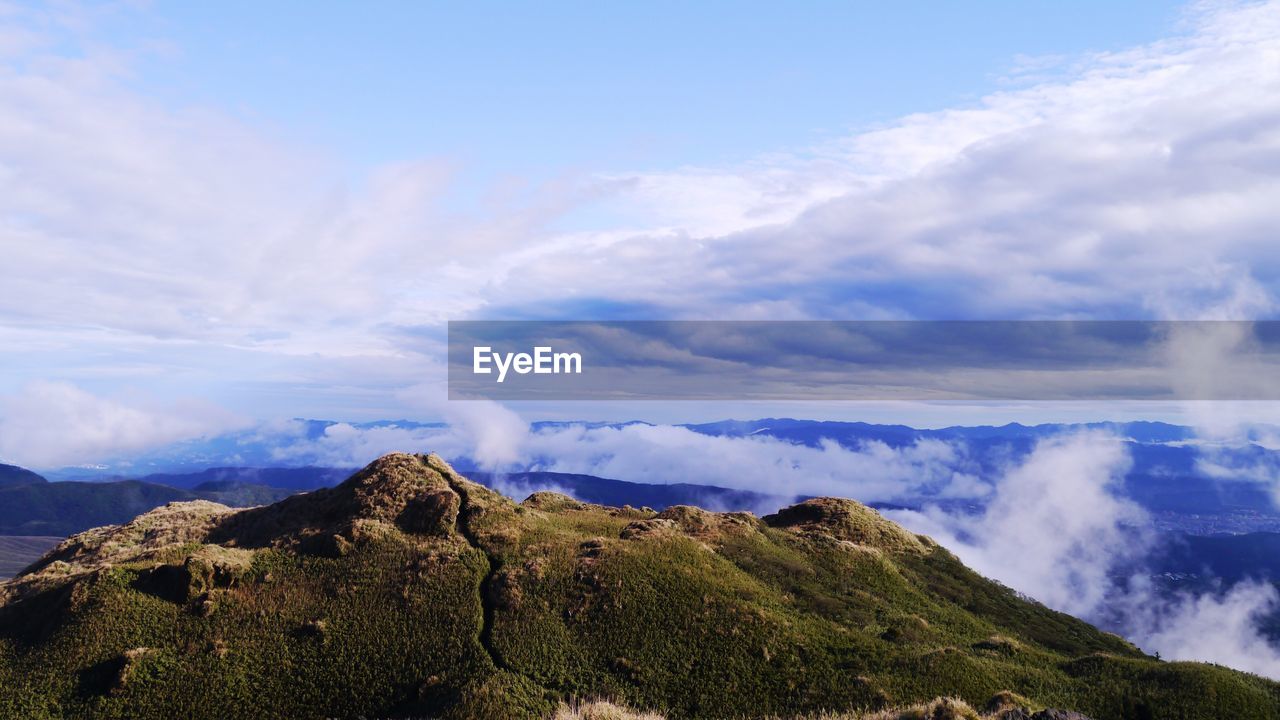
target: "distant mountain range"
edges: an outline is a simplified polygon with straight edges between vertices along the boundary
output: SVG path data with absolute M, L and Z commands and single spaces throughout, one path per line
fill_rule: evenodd
M 91 466 L 74 466 L 47 470 L 46 475 L 52 480 L 91 480 L 127 478 L 135 479 L 156 474 L 186 474 L 206 471 L 211 468 L 262 468 L 328 466 L 334 463 L 317 462 L 318 457 L 294 453 L 282 454 L 282 449 L 297 444 L 304 444 L 324 440 L 326 432 L 340 425 L 359 431 L 390 429 L 425 431 L 447 429 L 444 423 L 423 423 L 405 420 L 393 420 L 351 423 L 323 420 L 295 419 L 289 421 L 213 436 L 178 442 L 150 451 L 107 458 Z
M 140 481 L 182 489 L 212 491 L 240 486 L 260 486 L 297 491 L 306 491 L 336 485 L 351 475 L 357 468 L 305 467 L 214 467 L 187 473 L 155 473 L 136 478 Z
M 717 437 L 763 436 L 814 447 L 833 441 L 852 448 L 876 441 L 898 449 L 926 439 L 963 444 L 966 470 L 983 477 L 996 477 L 1007 465 L 1030 452 L 1039 439 L 1066 432 L 1099 429 L 1127 439 L 1134 464 L 1124 483 L 1124 494 L 1153 512 L 1209 516 L 1191 531 L 1198 533 L 1280 530 L 1280 515 L 1276 514 L 1268 486 L 1250 479 L 1209 475 L 1200 465 L 1203 453 L 1191 428 L 1156 422 L 981 426 L 920 429 L 896 425 L 769 418 L 747 421 L 726 421 L 682 426 L 694 432 Z M 348 424 L 319 420 L 298 420 L 270 429 L 265 428 L 176 444 L 138 457 L 130 457 L 91 468 L 65 468 L 45 473 L 55 480 L 133 479 L 187 489 L 210 480 L 232 480 L 248 484 L 303 490 L 334 484 L 347 474 L 349 468 L 332 468 L 317 454 L 299 450 L 296 443 L 319 441 L 341 424 L 358 431 L 401 431 L 419 438 L 424 447 L 398 447 L 403 450 L 429 450 L 431 433 L 445 431 L 445 425 L 398 420 Z M 1275 469 L 1280 475 L 1280 453 L 1254 442 L 1217 450 L 1242 466 Z M 534 432 L 559 429 L 582 423 L 534 422 Z M 699 484 L 697 477 L 645 478 L 652 483 L 682 482 Z M 469 457 L 453 457 L 460 467 L 480 467 Z M 621 427 L 643 423 L 587 423 L 589 427 Z M 928 502 L 928 494 L 918 498 L 896 498 L 897 503 Z M 536 464 L 512 470 L 537 471 Z
M 0 487 L 0 535 L 33 536 L 65 536 L 94 527 L 123 522 L 137 515 L 170 502 L 202 499 L 233 506 L 248 506 L 270 503 L 292 494 L 293 490 L 241 484 L 201 486 L 188 490 L 134 480 L 110 482 L 48 482 L 40 481 Z
M 905 446 L 922 438 L 946 440 L 1035 440 L 1067 432 L 1090 430 L 1104 431 L 1145 443 L 1184 441 L 1196 437 L 1192 428 L 1159 422 L 1140 421 L 1132 422 L 1105 422 L 1070 424 L 1042 424 L 1031 426 L 1015 423 L 998 426 L 954 426 L 938 429 L 920 429 L 902 425 L 890 425 L 855 422 L 802 420 L 786 418 L 765 418 L 747 421 L 730 420 L 699 424 L 689 424 L 682 426 L 707 435 L 737 437 L 762 434 L 812 445 L 823 439 L 832 439 L 843 442 L 858 440 L 878 440 L 895 447 Z
M 17 574 L 56 546 L 64 538 L 47 536 L 0 536 L 0 581 L 4 581 Z

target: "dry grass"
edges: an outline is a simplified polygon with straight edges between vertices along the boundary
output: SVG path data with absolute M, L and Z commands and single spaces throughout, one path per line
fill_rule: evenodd
M 927 703 L 916 705 L 903 709 L 886 710 L 867 715 L 856 716 L 856 720 L 981 720 L 981 716 L 970 706 L 962 700 L 954 698 L 940 698 Z M 855 720 L 855 716 L 833 716 L 828 720 Z
M 963 700 L 952 698 L 939 698 L 927 703 L 923 703 L 902 708 L 867 713 L 857 712 L 813 714 L 788 718 L 787 720 L 987 720 L 998 715 L 981 715 Z M 605 700 L 595 700 L 568 704 L 561 704 L 551 720 L 665 720 L 665 716 L 656 712 L 637 712 Z
M 637 712 L 603 700 L 579 701 L 569 704 L 562 703 L 552 716 L 552 720 L 665 720 L 665 716 L 655 712 Z

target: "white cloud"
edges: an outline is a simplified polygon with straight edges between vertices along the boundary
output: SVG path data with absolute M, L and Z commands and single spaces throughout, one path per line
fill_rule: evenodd
M 278 427 L 267 432 L 272 442 L 279 444 L 271 451 L 274 459 L 284 464 L 301 464 L 338 467 L 356 467 L 364 465 L 382 455 L 393 452 L 427 452 L 432 450 L 434 440 L 440 433 L 439 429 L 394 426 L 358 427 L 348 423 L 335 423 L 324 428 L 320 437 L 312 439 L 286 427 L 282 433 Z
M 926 486 L 981 494 L 986 488 L 955 467 L 964 463 L 959 450 L 951 444 L 927 440 L 897 450 L 875 440 L 850 449 L 832 441 L 823 441 L 815 448 L 765 436 L 715 437 L 674 426 L 628 425 L 620 428 L 575 426 L 531 433 L 523 444 L 523 461 L 530 469 L 587 474 L 638 482 L 684 482 L 719 486 L 787 497 L 806 495 L 845 495 L 870 500 L 889 500 Z
M 930 534 L 970 567 L 1050 606 L 1117 630 L 1148 652 L 1157 652 L 1166 659 L 1214 662 L 1280 679 L 1280 654 L 1259 630 L 1259 618 L 1280 608 L 1280 597 L 1273 586 L 1245 581 L 1222 591 L 1169 597 L 1156 589 L 1148 576 L 1122 577 L 1124 571 L 1148 552 L 1155 539 L 1147 513 L 1118 495 L 1117 486 L 1131 460 L 1119 439 L 1098 432 L 1042 440 L 1028 457 L 998 480 L 994 497 L 980 516 L 947 514 L 935 508 L 924 512 L 890 511 L 885 514 L 915 531 Z
M 143 400 L 128 401 L 95 396 L 67 383 L 38 382 L 27 385 L 17 394 L 0 397 L 0 458 L 10 463 L 38 468 L 48 468 L 93 462 L 124 453 L 148 450 L 176 441 L 220 433 L 240 425 L 243 421 L 207 403 L 191 401 L 170 405 L 161 405 Z
M 480 401 L 449 403 L 444 406 L 444 416 L 449 425 L 453 442 L 468 448 L 467 454 L 482 468 L 492 470 L 508 466 L 520 460 L 521 446 L 529 430 L 529 425 L 513 411 L 495 402 L 486 400 Z
M 1122 442 L 1110 435 L 1087 433 L 1041 441 L 1027 458 L 999 479 L 993 498 L 980 516 L 948 515 L 936 509 L 922 513 L 893 511 L 887 514 L 916 530 L 932 535 L 977 571 L 1026 593 L 1055 608 L 1080 616 L 1097 610 L 1113 585 L 1109 573 L 1117 564 L 1145 552 L 1141 531 L 1149 524 L 1143 509 L 1116 496 L 1115 489 L 1132 463 Z
M 1276 224 L 1278 118 L 1280 4 L 1217 7 L 1203 12 L 1189 37 L 1088 59 L 1068 78 L 990 96 L 974 107 L 908 117 L 886 129 L 865 133 L 818 152 L 851 178 L 836 194 L 822 190 L 790 207 L 795 219 L 724 234 L 699 234 L 700 220 L 601 245 L 580 246 L 528 264 L 520 277 L 546 278 L 538 285 L 668 306 L 679 312 L 731 314 L 770 293 L 791 298 L 808 315 L 844 315 L 861 302 L 918 315 L 1174 315 L 1251 290 L 1266 306 L 1277 279 L 1268 230 Z M 645 177 L 671 197 L 697 198 L 708 194 L 706 172 Z M 756 193 L 741 192 L 743 209 L 757 204 Z M 723 217 L 723 200 L 716 196 L 711 213 Z M 574 274 L 584 263 L 603 272 Z M 815 188 L 830 176 L 814 172 Z M 818 196 L 840 196 L 812 206 Z M 651 268 L 639 280 L 637 266 Z
M 1259 632 L 1258 624 L 1264 615 L 1280 610 L 1280 596 L 1273 585 L 1254 582 L 1242 582 L 1220 594 L 1208 593 L 1197 596 L 1184 595 L 1169 603 L 1163 603 L 1149 592 L 1137 591 L 1129 607 L 1130 636 L 1141 646 L 1150 652 L 1159 652 L 1164 659 L 1212 662 L 1280 680 L 1280 652 Z
M 318 439 L 286 427 L 265 428 L 262 436 L 278 447 L 274 455 L 281 461 L 325 465 L 352 466 L 366 463 L 383 453 L 395 451 L 436 452 L 449 459 L 465 459 L 488 471 L 541 471 L 584 474 L 640 483 L 688 483 L 719 486 L 780 497 L 779 503 L 797 496 L 834 495 L 856 497 L 866 501 L 885 501 L 926 493 L 945 498 L 981 498 L 991 492 L 991 486 L 979 479 L 963 445 L 925 439 L 898 449 L 874 440 L 852 449 L 826 439 L 815 448 L 767 436 L 715 437 L 677 426 L 636 424 L 619 427 L 573 425 L 534 429 L 512 411 L 494 402 L 449 403 L 447 412 L 452 422 L 447 428 L 358 427 L 345 423 L 330 425 Z

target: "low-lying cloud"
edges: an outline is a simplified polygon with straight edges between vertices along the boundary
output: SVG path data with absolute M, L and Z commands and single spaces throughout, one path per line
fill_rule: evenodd
M 1172 659 L 1214 662 L 1280 679 L 1280 653 L 1259 630 L 1259 619 L 1280 608 L 1280 598 L 1272 585 L 1248 581 L 1207 594 L 1180 593 L 1171 598 L 1158 592 L 1148 575 L 1125 576 L 1124 571 L 1148 552 L 1157 538 L 1145 511 L 1115 493 L 1131 461 L 1120 439 L 1101 432 L 1044 439 L 1024 461 L 1008 470 L 995 484 L 994 495 L 983 514 L 958 516 L 933 507 L 923 512 L 891 511 L 885 514 L 913 530 L 931 535 L 974 569 L 1048 605 L 1121 633 L 1147 651 Z
M 125 453 L 149 450 L 172 442 L 220 433 L 242 425 L 244 421 L 217 407 L 194 400 L 170 404 L 158 403 L 148 398 L 117 399 L 97 396 L 69 383 L 33 382 L 14 394 L 0 397 L 0 461 L 39 468 L 91 463 Z
M 1144 510 L 1114 493 L 1132 463 L 1121 440 L 1096 432 L 1042 441 L 1026 459 L 1003 474 L 985 511 L 978 515 L 952 515 L 935 508 L 924 512 L 892 511 L 886 514 L 909 527 L 931 535 L 979 572 L 1029 594 L 1052 607 L 1080 616 L 1098 609 L 1111 587 L 1109 573 L 1120 563 L 1138 558 L 1146 549 L 1148 519 Z
M 1125 617 L 1130 625 L 1126 629 L 1128 636 L 1149 652 L 1159 652 L 1164 659 L 1213 662 L 1280 680 L 1280 652 L 1259 632 L 1258 623 L 1266 616 L 1280 610 L 1280 594 L 1273 585 L 1247 580 L 1219 593 L 1185 594 L 1163 602 L 1147 587 L 1140 587 L 1127 598 L 1131 606 Z

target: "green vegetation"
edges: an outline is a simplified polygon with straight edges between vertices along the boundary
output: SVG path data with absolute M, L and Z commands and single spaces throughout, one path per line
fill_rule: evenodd
M 676 506 L 663 512 L 585 504 L 547 492 L 517 504 L 459 476 L 436 456 L 390 455 L 336 487 L 291 497 L 271 506 L 237 511 L 207 502 L 167 505 L 120 527 L 95 530 L 70 539 L 28 572 L 0 588 L 0 717 L 357 717 L 533 718 L 550 716 L 572 698 L 605 697 L 669 717 L 773 717 L 871 712 L 952 697 L 979 708 L 1003 691 L 1031 708 L 1068 708 L 1096 718 L 1267 718 L 1280 716 L 1280 684 L 1215 666 L 1155 661 L 1117 637 L 1026 600 L 971 571 L 929 539 L 911 534 L 851 500 L 816 499 L 763 519 Z

